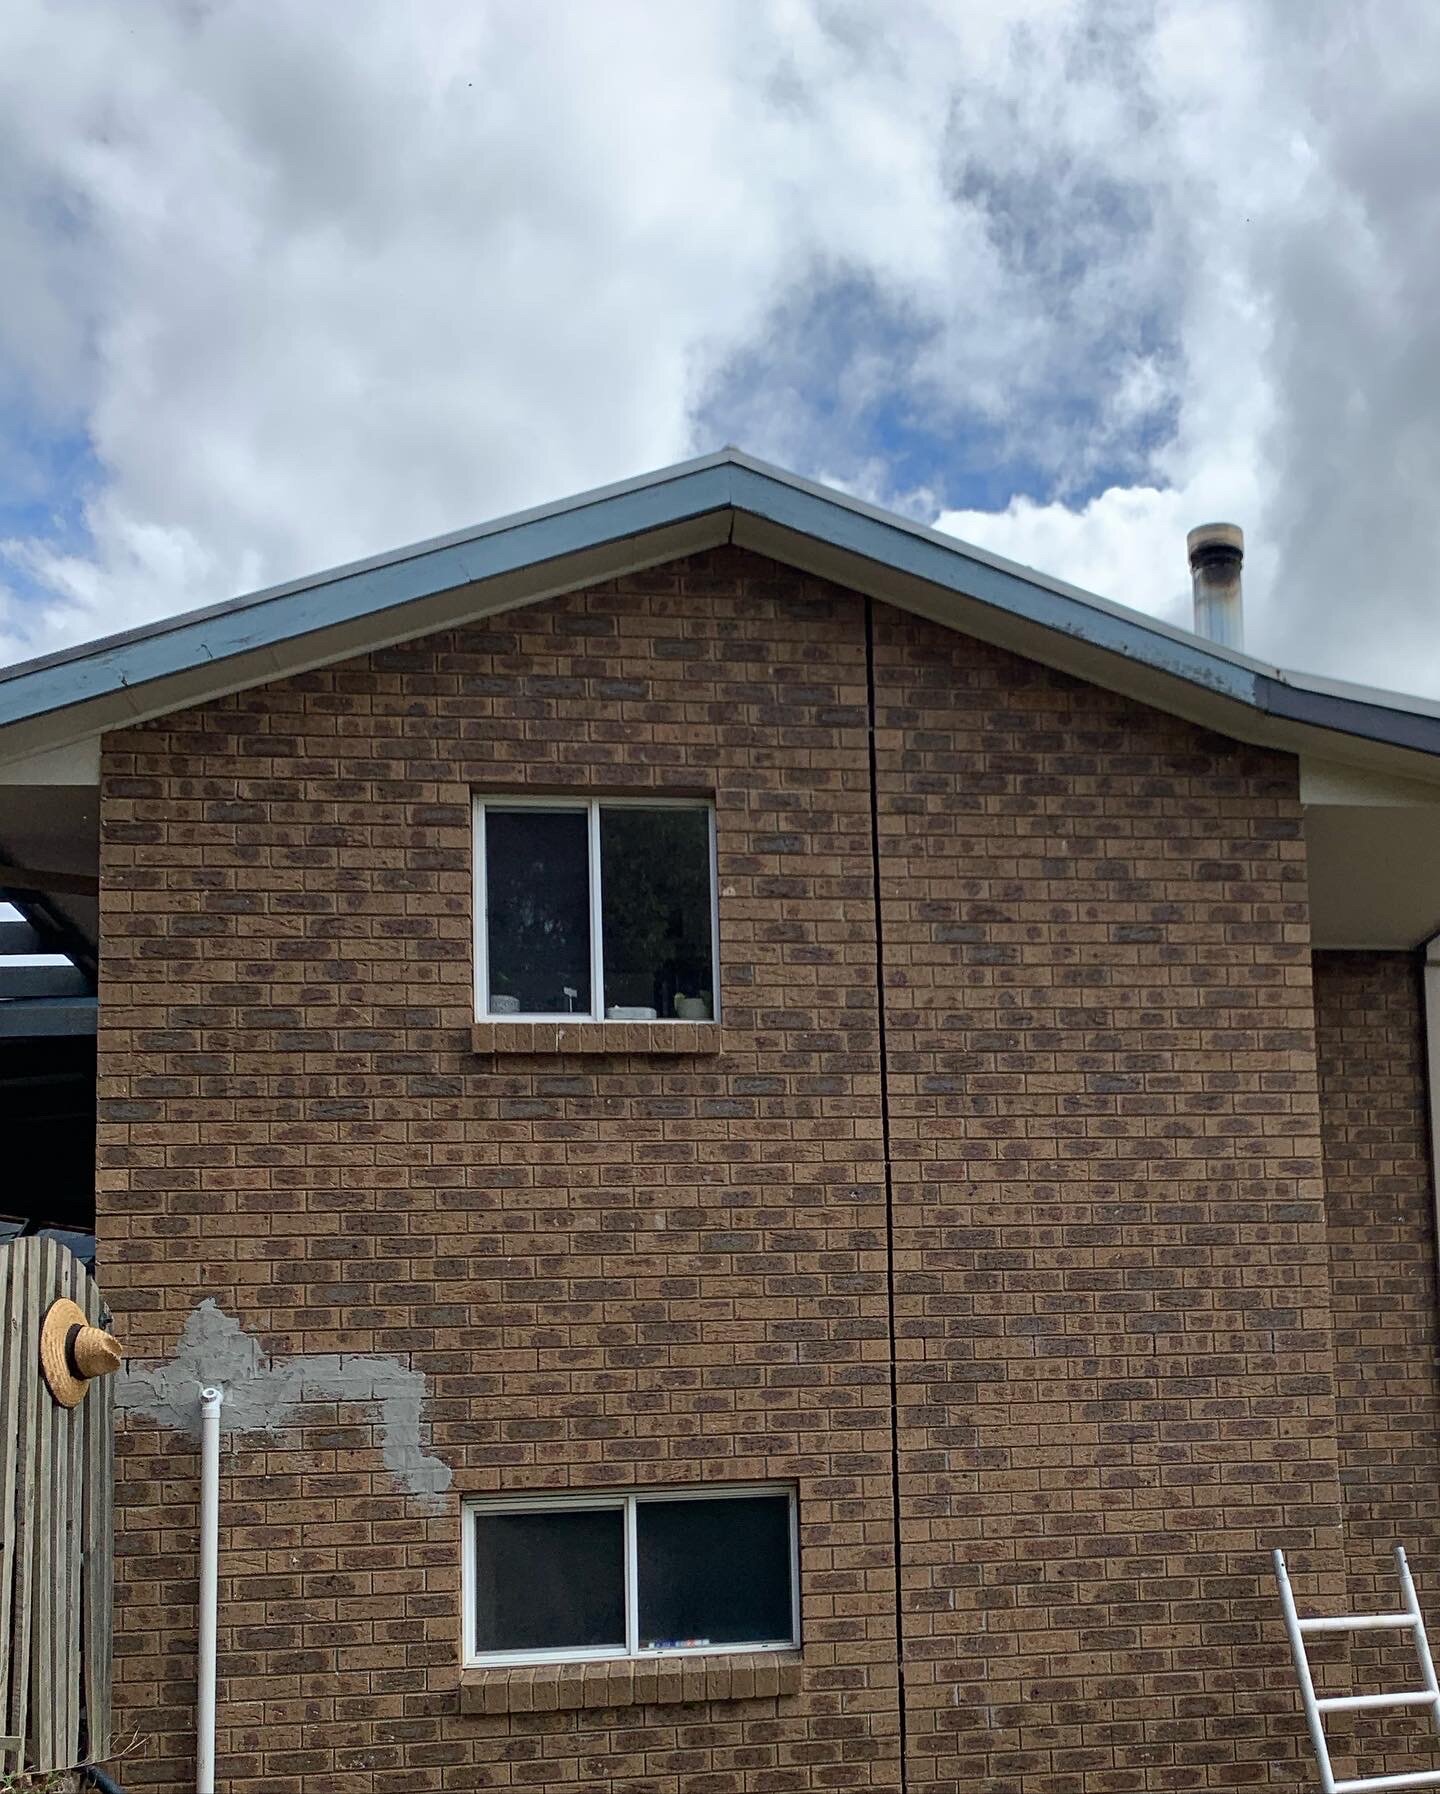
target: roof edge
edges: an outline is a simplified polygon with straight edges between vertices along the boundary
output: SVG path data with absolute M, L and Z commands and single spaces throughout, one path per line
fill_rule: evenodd
M 443 550 L 452 549 L 560 514 L 573 514 L 595 504 L 720 466 L 734 459 L 734 453 L 722 451 L 589 490 L 569 498 L 519 510 L 485 522 L 411 543 L 395 550 L 372 555 L 149 622 L 0 667 L 0 687 L 11 680 L 220 617 L 347 580 L 357 575 L 401 566 Z
M 137 714 L 164 714 L 163 687 L 208 666 L 222 677 L 226 661 L 270 657 L 269 677 L 283 676 L 287 645 L 396 612 L 411 603 L 633 540 L 718 512 L 751 518 L 947 592 L 1004 613 L 1018 622 L 1148 668 L 1287 724 L 1328 730 L 1440 758 L 1440 702 L 1285 671 L 854 497 L 808 480 L 730 447 L 559 500 L 0 669 L 0 743 L 11 725 L 43 730 L 45 718 L 123 696 Z M 135 700 L 150 689 L 160 702 L 146 707 Z M 246 675 L 233 688 L 256 683 Z

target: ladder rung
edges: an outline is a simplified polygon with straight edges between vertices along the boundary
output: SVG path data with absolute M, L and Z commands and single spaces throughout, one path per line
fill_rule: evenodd
M 1371 1794 L 1372 1791 L 1440 1785 L 1440 1770 L 1408 1774 L 1398 1774 L 1348 1780 L 1335 1782 L 1333 1794 Z
M 1326 1617 L 1300 1618 L 1298 1622 L 1301 1633 L 1332 1632 L 1354 1630 L 1410 1628 L 1416 1625 L 1416 1615 L 1407 1612 Z
M 1316 1706 L 1321 1713 L 1364 1710 L 1389 1707 L 1416 1706 L 1436 1704 L 1438 1697 L 1427 1690 L 1419 1690 L 1388 1694 L 1381 1693 L 1342 1697 L 1328 1697 L 1317 1699 Z

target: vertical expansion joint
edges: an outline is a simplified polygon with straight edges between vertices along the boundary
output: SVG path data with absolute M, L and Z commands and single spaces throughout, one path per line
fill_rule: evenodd
M 894 1565 L 894 1620 L 897 1669 L 898 1771 L 901 1794 L 908 1789 L 906 1670 L 902 1574 L 902 1541 L 897 1329 L 895 1278 L 895 1201 L 890 1104 L 881 843 L 879 816 L 876 672 L 874 632 L 874 602 L 868 594 L 864 599 L 864 620 L 873 921 L 875 944 L 878 1055 L 880 1064 L 881 1129 L 884 1179 L 887 1318 L 890 1363 L 892 1545 Z

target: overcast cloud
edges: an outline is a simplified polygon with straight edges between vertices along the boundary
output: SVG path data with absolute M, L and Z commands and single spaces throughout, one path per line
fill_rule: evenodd
M 1071 0 L 583 0 L 245 5 L 218 0 L 7 0 L 0 21 L 0 659 L 13 659 L 645 470 L 730 441 L 1144 609 L 1185 620 L 1184 529 L 1216 515 L 1247 527 L 1248 646 L 1261 655 L 1345 677 L 1440 693 L 1434 574 L 1440 562 L 1440 12 L 1430 0 Z

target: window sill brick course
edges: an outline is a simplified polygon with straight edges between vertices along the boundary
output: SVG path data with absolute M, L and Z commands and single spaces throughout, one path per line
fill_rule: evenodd
M 795 1651 L 718 1653 L 704 1656 L 475 1668 L 461 1672 L 460 1710 L 471 1715 L 627 1707 L 776 1698 L 801 1692 L 802 1654 Z

